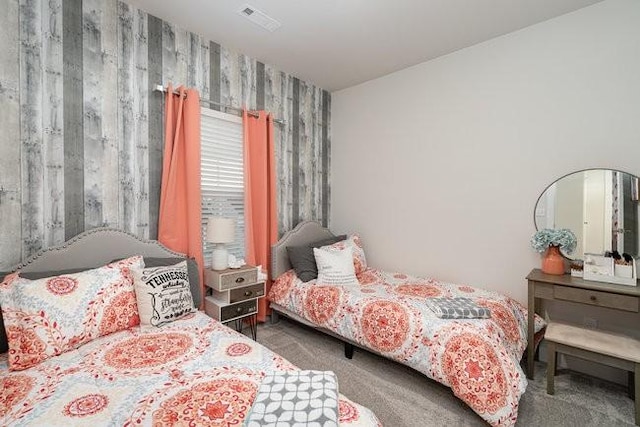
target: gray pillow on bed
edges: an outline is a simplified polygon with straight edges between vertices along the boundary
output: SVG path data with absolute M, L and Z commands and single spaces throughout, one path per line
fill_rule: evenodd
M 5 329 L 2 315 L 0 310 L 0 353 L 4 353 L 8 351 L 8 342 Z M 0 272 L 0 284 L 4 279 L 4 278 L 8 273 L 4 273 Z
M 317 265 L 314 257 L 313 248 L 316 248 L 333 244 L 346 239 L 346 234 L 321 240 L 302 246 L 287 246 L 286 248 L 290 262 L 298 278 L 304 282 L 316 279 L 318 275 Z

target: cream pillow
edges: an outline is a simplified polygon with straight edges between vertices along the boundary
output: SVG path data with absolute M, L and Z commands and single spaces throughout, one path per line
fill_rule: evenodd
M 338 251 L 343 250 L 347 247 L 351 247 L 353 251 L 353 261 L 356 275 L 358 275 L 367 269 L 367 262 L 361 240 L 358 234 L 352 234 L 345 240 L 336 242 L 336 243 L 326 246 L 322 246 L 321 249 L 329 251 Z
M 353 260 L 353 249 L 347 246 L 345 249 L 328 251 L 323 249 L 313 248 L 314 255 L 318 269 L 318 277 L 316 281 L 317 285 L 359 285 L 355 272 Z
M 178 319 L 195 311 L 188 275 L 187 260 L 171 266 L 152 267 L 134 271 L 134 285 L 138 307 L 140 322 L 143 325 L 160 326 Z

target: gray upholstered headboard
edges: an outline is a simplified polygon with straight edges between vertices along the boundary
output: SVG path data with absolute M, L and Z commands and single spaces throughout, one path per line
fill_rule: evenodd
M 59 246 L 46 249 L 31 257 L 21 264 L 15 267 L 13 271 L 19 270 L 23 272 L 37 272 L 95 268 L 105 265 L 114 260 L 136 255 L 141 255 L 145 257 L 180 257 L 184 259 L 185 255 L 171 250 L 155 240 L 145 240 L 123 231 L 110 228 L 95 228 L 80 234 Z M 200 284 L 191 284 L 195 306 L 198 307 L 202 298 Z
M 184 254 L 172 251 L 157 241 L 140 239 L 132 234 L 111 228 L 95 228 L 80 234 L 59 246 L 43 250 L 12 269 L 13 272 L 19 270 L 24 273 L 96 268 L 107 264 L 114 260 L 136 255 L 141 255 L 146 258 L 185 258 Z M 200 283 L 190 283 L 195 306 L 198 307 L 203 298 Z M 0 334 L 0 348 L 4 349 L 6 345 L 6 339 L 2 330 Z
M 278 242 L 271 246 L 271 268 L 270 274 L 272 280 L 276 278 L 288 270 L 292 268 L 288 256 L 286 246 L 302 246 L 320 240 L 330 238 L 335 236 L 329 229 L 325 228 L 319 223 L 315 221 L 303 221 L 294 228 L 283 235 Z

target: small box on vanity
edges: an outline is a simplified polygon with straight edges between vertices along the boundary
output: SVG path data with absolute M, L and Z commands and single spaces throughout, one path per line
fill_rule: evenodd
M 622 285 L 633 286 L 637 286 L 637 267 L 635 258 L 625 264 L 619 264 L 611 257 L 595 254 L 585 254 L 584 269 L 583 278 L 587 280 L 617 284 Z

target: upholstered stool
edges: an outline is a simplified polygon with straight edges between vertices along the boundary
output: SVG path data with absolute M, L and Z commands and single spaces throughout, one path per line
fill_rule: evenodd
M 547 342 L 548 359 L 547 374 L 547 393 L 554 395 L 554 381 L 556 357 L 556 353 L 562 353 L 625 370 L 634 373 L 634 381 L 630 381 L 630 387 L 634 388 L 631 392 L 635 400 L 635 424 L 640 426 L 640 341 L 627 336 L 598 330 L 593 330 L 555 322 L 549 322 L 544 337 Z

